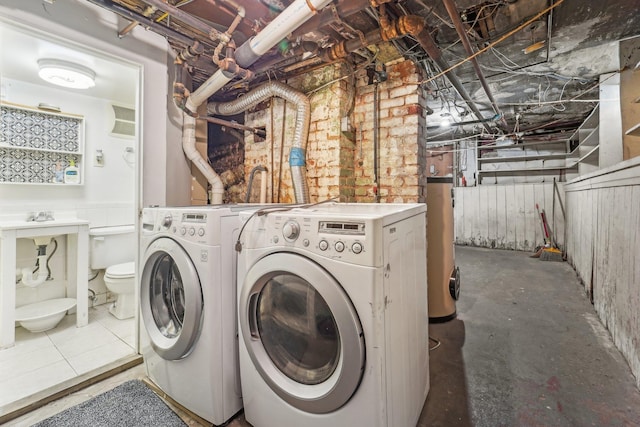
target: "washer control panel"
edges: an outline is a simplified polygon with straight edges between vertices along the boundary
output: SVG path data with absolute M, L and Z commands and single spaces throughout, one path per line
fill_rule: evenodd
M 188 211 L 174 211 L 170 208 L 158 212 L 155 219 L 155 225 L 148 223 L 144 224 L 143 229 L 147 231 L 164 233 L 195 242 L 205 243 L 211 236 L 211 229 L 207 227 L 208 221 L 208 217 L 206 212 Z
M 361 264 L 369 264 L 374 252 L 373 245 L 366 233 L 366 221 L 350 220 L 328 220 L 321 218 L 307 217 L 294 212 L 268 214 L 259 219 L 253 218 L 250 227 L 263 232 L 266 239 L 262 244 L 267 245 L 275 245 L 285 247 L 294 247 L 304 250 L 311 251 L 326 257 Z

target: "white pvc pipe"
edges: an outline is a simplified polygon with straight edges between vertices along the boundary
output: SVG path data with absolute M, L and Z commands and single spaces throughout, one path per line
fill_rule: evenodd
M 239 49 L 249 53 L 248 59 L 242 59 L 242 55 L 237 56 L 237 63 L 242 67 L 247 67 L 278 43 L 290 33 L 320 10 L 332 0 L 296 0 L 282 12 L 251 40 L 244 43 Z M 224 191 L 224 186 L 219 176 L 195 148 L 195 118 L 185 112 L 183 112 L 183 136 L 182 141 L 183 149 L 186 155 L 204 175 L 212 187 L 212 204 L 222 204 Z M 187 111 L 197 114 L 198 107 L 233 78 L 233 74 L 224 71 L 218 70 L 187 98 L 185 106 Z
M 186 104 L 186 108 L 195 114 L 199 106 L 208 99 L 208 98 L 219 90 L 231 80 L 233 76 L 221 70 L 218 70 L 187 98 Z
M 47 261 L 47 256 L 45 255 L 37 256 L 38 260 L 39 270 L 35 279 L 33 278 L 33 274 L 30 268 L 23 268 L 21 282 L 25 285 L 29 287 L 36 287 L 42 284 L 47 279 L 48 275 L 47 268 L 46 269 Z
M 207 180 L 211 185 L 212 197 L 211 204 L 223 204 L 224 185 L 219 176 L 197 150 L 195 133 L 196 119 L 188 114 L 183 113 L 183 128 L 182 145 L 184 153 L 203 174 Z
M 247 67 L 255 62 L 258 58 L 266 53 L 274 46 L 289 35 L 293 31 L 305 22 L 321 9 L 331 2 L 331 0 L 296 0 L 290 5 L 264 28 L 261 32 L 241 46 L 236 53 L 236 60 L 239 65 L 243 67 Z

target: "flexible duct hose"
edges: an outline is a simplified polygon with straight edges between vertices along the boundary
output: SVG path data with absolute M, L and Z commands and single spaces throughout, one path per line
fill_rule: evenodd
M 309 203 L 309 192 L 306 180 L 306 170 L 305 165 L 306 153 L 304 147 L 308 138 L 311 111 L 310 102 L 306 95 L 280 82 L 273 81 L 264 84 L 249 92 L 239 99 L 224 103 L 208 103 L 207 108 L 208 114 L 215 115 L 234 115 L 245 111 L 265 100 L 277 96 L 295 105 L 297 114 L 292 145 L 289 156 L 294 194 L 296 203 Z

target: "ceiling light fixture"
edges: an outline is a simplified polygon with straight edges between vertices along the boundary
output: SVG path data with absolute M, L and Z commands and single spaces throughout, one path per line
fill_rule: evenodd
M 69 88 L 80 89 L 87 89 L 95 86 L 95 72 L 89 68 L 81 65 L 66 61 L 54 59 L 38 59 L 39 71 L 39 77 L 48 82 L 57 85 Z

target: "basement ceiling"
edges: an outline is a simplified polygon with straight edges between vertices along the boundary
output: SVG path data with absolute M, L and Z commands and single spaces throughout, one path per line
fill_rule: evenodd
M 335 0 L 248 68 L 254 75 L 252 79 L 235 80 L 213 96 L 220 100 L 235 98 L 268 78 L 284 80 L 327 63 L 345 61 L 354 71 L 367 67 L 381 70 L 384 62 L 404 57 L 417 64 L 422 73 L 421 89 L 427 100 L 427 142 L 440 142 L 480 135 L 488 139 L 515 134 L 519 138 L 554 138 L 557 133 L 575 129 L 595 106 L 599 96 L 599 75 L 621 69 L 616 41 L 640 34 L 640 0 L 516 0 L 494 1 L 457 0 Z M 238 47 L 260 31 L 290 4 L 292 0 L 148 0 L 89 0 L 166 37 L 177 54 L 183 52 L 195 89 L 218 69 L 212 58 L 221 39 L 214 34 L 225 33 L 236 17 L 239 5 L 245 10 L 232 34 L 233 43 Z M 217 56 L 221 59 L 231 52 L 226 47 Z M 441 127 L 442 119 L 450 120 L 451 126 Z M 120 31 L 123 38 L 133 24 Z M 470 52 L 477 62 L 469 60 Z

